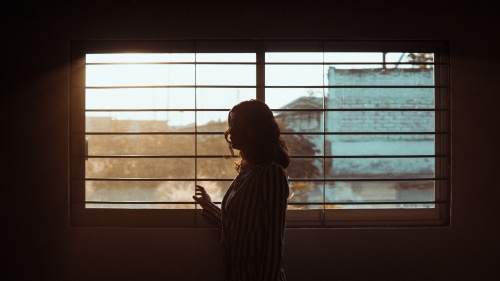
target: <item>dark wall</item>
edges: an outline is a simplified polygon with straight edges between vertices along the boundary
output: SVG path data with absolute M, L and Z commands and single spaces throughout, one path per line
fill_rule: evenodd
M 159 1 L 41 1 L 37 4 L 12 0 L 2 4 L 1 19 L 2 117 L 3 168 L 4 214 L 8 222 L 4 228 L 8 271 L 2 271 L 15 280 L 220 280 L 221 273 L 218 234 L 215 230 L 168 229 L 69 228 L 68 193 L 68 84 L 69 80 L 68 61 L 70 40 L 115 39 L 241 38 L 418 39 L 449 40 L 451 53 L 452 117 L 452 221 L 450 228 L 377 229 L 287 230 L 285 264 L 289 280 L 492 280 L 499 276 L 498 264 L 499 259 L 498 222 L 500 213 L 497 201 L 500 189 L 498 171 L 498 127 L 499 78 L 498 12 L 492 5 L 476 1 L 371 1 L 363 0 L 342 2 L 326 1 L 167 1 L 163 4 Z

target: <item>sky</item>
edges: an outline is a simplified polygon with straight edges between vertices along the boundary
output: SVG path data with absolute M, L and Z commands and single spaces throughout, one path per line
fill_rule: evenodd
M 255 98 L 256 75 L 255 70 L 256 55 L 252 53 L 181 53 L 177 54 L 167 53 L 158 54 L 148 53 L 129 53 L 125 54 L 86 54 L 86 110 L 119 109 L 162 109 L 166 108 L 179 109 L 224 109 L 220 111 L 205 111 L 197 113 L 198 124 L 227 119 L 227 110 L 240 101 Z M 344 68 L 380 68 L 383 61 L 383 53 L 329 53 L 317 52 L 285 53 L 266 53 L 266 72 L 266 86 L 295 86 L 299 88 L 285 89 L 267 89 L 266 94 L 266 103 L 272 108 L 277 109 L 302 96 L 309 96 L 311 89 L 317 97 L 323 95 L 322 89 L 312 89 L 305 86 L 320 86 L 327 85 L 327 72 L 329 67 Z M 170 125 L 186 125 L 194 122 L 194 112 L 156 112 L 90 112 L 86 116 L 109 116 L 116 119 L 145 120 L 169 120 Z M 387 53 L 386 63 L 409 62 L 403 53 Z M 230 64 L 210 64 L 214 62 L 225 62 Z M 180 87 L 169 88 L 163 87 L 167 85 Z M 232 86 L 245 86 L 239 89 Z M 298 64 L 279 64 L 281 63 L 300 63 Z M 359 63 L 373 63 L 365 65 Z M 221 85 L 225 88 L 216 88 Z M 194 85 L 199 86 L 195 90 Z

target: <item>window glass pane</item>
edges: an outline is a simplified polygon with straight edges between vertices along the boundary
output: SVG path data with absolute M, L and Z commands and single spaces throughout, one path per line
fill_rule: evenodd
M 197 132 L 224 132 L 227 128 L 227 120 L 229 111 L 223 110 L 225 111 L 203 111 L 197 112 L 196 116 L 197 122 Z
M 190 132 L 194 131 L 195 112 L 191 111 L 147 111 L 143 112 L 86 112 L 86 131 L 89 132 L 172 132 L 177 131 Z
M 323 179 L 323 160 L 320 158 L 292 158 L 288 168 L 286 170 L 288 176 L 292 179 Z
M 429 65 L 425 65 L 425 63 L 429 63 L 430 64 L 434 63 L 434 54 L 432 53 L 412 53 L 390 52 L 385 55 L 386 62 L 393 63 L 424 63 L 419 67 L 422 68 L 427 68 L 431 66 Z M 399 67 L 405 67 L 404 65 L 400 65 Z
M 254 53 L 197 53 L 196 56 L 196 62 L 240 62 L 255 63 L 256 61 L 256 54 Z
M 435 158 L 427 158 L 339 158 L 331 159 L 332 163 L 331 168 L 325 171 L 327 178 L 357 178 L 361 179 L 366 178 L 422 178 L 431 178 L 435 176 Z
M 230 155 L 230 150 L 229 152 L 228 144 L 224 138 L 223 134 L 215 134 L 211 135 L 197 135 L 197 154 L 200 155 L 226 155 L 226 156 Z
M 194 181 L 97 181 L 91 180 L 86 182 L 86 201 L 113 201 L 118 202 L 122 201 L 139 202 L 179 202 L 183 201 L 188 202 L 192 202 L 192 196 L 194 192 Z
M 296 203 L 300 202 L 305 203 L 320 203 L 324 202 L 324 182 L 304 181 L 289 181 L 290 188 L 290 192 L 289 203 Z M 306 209 L 310 208 L 307 205 L 300 207 Z M 296 205 L 294 209 L 298 208 Z
M 222 158 L 199 158 L 197 161 L 197 177 L 202 179 L 206 178 L 215 179 L 231 179 L 235 177 L 237 173 L 234 167 L 235 159 L 226 159 Z
M 292 222 L 298 222 L 300 226 L 309 226 L 316 227 L 321 226 L 321 223 L 323 215 L 323 211 L 325 207 L 324 203 L 312 203 L 294 202 L 290 202 L 287 207 L 287 225 L 293 225 Z M 307 224 L 310 221 L 312 225 Z
M 435 90 L 427 88 L 328 88 L 326 108 L 335 109 L 421 109 L 435 109 Z
M 171 62 L 195 62 L 195 53 L 108 53 L 106 54 L 86 54 L 86 62 L 89 63 L 148 63 Z
M 266 86 L 320 86 L 324 85 L 324 74 L 323 65 L 319 64 L 315 65 L 310 65 L 306 64 L 300 65 L 293 65 L 266 65 L 265 70 L 265 76 Z
M 195 66 L 190 64 L 117 64 L 113 65 L 86 65 L 86 87 L 109 86 L 155 86 L 178 85 L 195 85 Z
M 158 203 L 154 204 L 150 203 L 133 203 L 128 202 L 124 203 L 86 203 L 84 208 L 91 209 L 195 209 L 195 205 L 194 202 L 172 203 L 164 204 Z
M 328 132 L 434 132 L 435 128 L 435 112 L 431 111 L 332 111 L 326 112 L 327 118 L 327 122 L 326 126 Z
M 435 205 L 431 203 L 415 203 L 418 202 L 431 202 L 435 200 L 435 192 L 434 181 L 406 181 L 381 181 L 327 182 L 325 191 L 326 201 L 331 203 L 340 209 L 371 209 L 390 208 L 421 208 L 423 207 L 430 208 Z M 372 203 L 383 202 L 413 202 L 409 204 L 395 204 L 391 206 L 391 204 L 369 204 Z M 350 202 L 354 204 L 345 204 Z
M 325 85 L 336 86 L 432 86 L 435 84 L 434 79 L 434 69 L 432 68 L 421 69 L 418 65 L 411 65 L 411 68 L 400 68 L 393 64 L 394 65 L 386 65 L 386 69 L 380 66 L 368 65 L 364 66 L 360 65 L 329 65 L 327 69 L 327 77 L 325 80 Z
M 256 98 L 256 92 L 255 88 L 196 88 L 196 104 L 198 109 L 227 109 L 226 113 L 235 105 L 245 100 L 254 99 Z
M 198 64 L 196 67 L 196 85 L 218 85 L 222 86 L 226 85 L 235 86 L 256 86 L 256 69 L 255 65 L 248 65 L 244 64 L 240 65 L 228 64 L 229 65 L 217 64 Z
M 383 53 L 379 52 L 324 52 L 324 62 L 327 63 L 383 63 Z
M 156 191 L 158 201 L 165 202 L 188 202 L 191 204 L 176 205 L 176 208 L 186 208 L 192 207 L 193 200 L 192 196 L 194 195 L 195 191 L 195 185 L 193 181 L 161 181 Z
M 123 209 L 191 209 L 195 207 L 191 196 L 194 194 L 194 181 L 86 181 L 86 201 L 119 202 L 128 202 L 119 204 L 99 203 L 87 203 L 85 208 L 100 208 Z M 150 204 L 144 203 L 126 204 L 129 202 L 174 202 L 177 204 Z
M 265 55 L 265 59 L 266 63 L 323 63 L 323 52 L 267 52 Z
M 322 111 L 285 111 L 283 112 L 275 112 L 276 119 L 280 126 L 281 132 L 324 132 L 324 117 Z
M 203 186 L 207 192 L 208 193 L 209 193 L 213 203 L 221 203 L 225 194 L 232 182 L 233 181 L 205 181 L 201 180 L 203 181 L 198 181 L 197 184 Z
M 195 155 L 194 135 L 88 135 L 88 156 L 105 155 L 155 155 L 159 156 L 186 155 Z
M 319 89 L 297 88 L 267 88 L 265 100 L 267 105 L 272 109 L 323 109 L 323 89 Z
M 345 203 L 329 204 L 325 204 L 324 207 L 326 209 L 342 209 L 371 210 L 375 210 L 406 209 L 429 208 L 434 208 L 436 204 L 425 203 L 421 204 L 407 203 L 376 203 L 372 202 L 368 203 L 362 202 L 343 202 Z M 333 213 L 325 212 L 325 222 L 331 222 L 338 221 L 338 213 L 336 217 Z M 411 215 L 402 215 L 398 212 L 390 214 L 392 215 L 399 214 L 404 221 L 410 221 Z M 366 214 L 362 217 L 366 217 Z M 374 225 L 379 225 L 378 223 Z M 388 215 L 388 213 L 385 214 Z
M 435 151 L 435 139 L 433 134 L 411 135 L 399 135 L 395 134 L 387 135 L 356 135 L 330 135 L 326 136 L 326 141 L 331 147 L 330 152 L 326 154 L 337 156 L 346 155 L 357 156 L 368 155 L 372 156 L 377 155 L 434 155 Z
M 86 89 L 86 109 L 194 109 L 195 105 L 195 92 L 194 88 L 122 88 L 118 89 Z
M 89 158 L 86 162 L 86 177 L 89 178 L 167 178 L 171 179 L 194 178 L 194 166 L 195 160 L 192 158 L 170 158 L 166 159 L 146 158 Z
M 320 135 L 284 134 L 283 133 L 282 138 L 285 142 L 292 156 L 309 156 L 324 155 L 324 136 Z

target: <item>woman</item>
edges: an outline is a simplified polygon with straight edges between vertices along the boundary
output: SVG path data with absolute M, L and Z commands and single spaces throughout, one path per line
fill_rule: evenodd
M 282 265 L 284 238 L 285 219 L 289 189 L 286 175 L 283 169 L 287 167 L 290 161 L 288 150 L 280 135 L 280 129 L 270 109 L 264 102 L 257 100 L 249 100 L 238 104 L 229 112 L 228 121 L 228 128 L 225 133 L 225 138 L 228 143 L 232 155 L 234 155 L 233 149 L 239 150 L 239 160 L 235 163 L 236 169 L 239 173 L 230 186 L 222 201 L 221 209 L 214 205 L 203 187 L 197 185 L 194 200 L 203 207 L 202 216 L 214 225 L 222 229 L 222 242 L 224 254 L 224 281 L 239 281 L 250 280 L 269 281 L 286 280 Z

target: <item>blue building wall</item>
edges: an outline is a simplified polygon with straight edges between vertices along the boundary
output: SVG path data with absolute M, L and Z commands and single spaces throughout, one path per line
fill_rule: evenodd
M 434 88 L 360 88 L 329 88 L 326 109 L 357 110 L 355 111 L 331 111 L 327 112 L 326 124 L 327 132 L 344 133 L 366 132 L 370 133 L 379 132 L 429 132 L 429 134 L 410 135 L 406 134 L 394 134 L 388 135 L 366 134 L 332 135 L 327 137 L 332 155 L 431 155 L 435 153 L 434 144 L 435 119 L 434 112 L 425 110 L 434 109 Z M 405 68 L 379 69 L 337 69 L 331 66 L 328 73 L 329 86 L 434 86 L 433 69 L 411 69 Z M 433 176 L 433 162 L 426 158 L 402 159 L 359 159 L 359 161 L 344 161 L 335 158 L 331 170 L 331 174 L 337 176 L 347 176 L 351 173 L 376 176 L 387 174 L 394 176 Z M 425 109 L 422 111 L 392 111 L 395 109 Z M 372 111 L 377 108 L 381 111 Z

